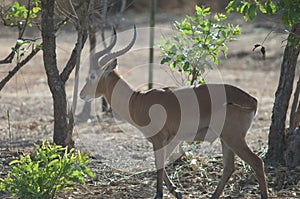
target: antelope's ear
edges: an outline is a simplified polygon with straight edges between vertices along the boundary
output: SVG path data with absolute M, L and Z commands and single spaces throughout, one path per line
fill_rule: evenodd
M 117 59 L 114 59 L 114 60 L 109 63 L 108 63 L 106 67 L 103 75 L 106 76 L 113 70 L 117 67 Z

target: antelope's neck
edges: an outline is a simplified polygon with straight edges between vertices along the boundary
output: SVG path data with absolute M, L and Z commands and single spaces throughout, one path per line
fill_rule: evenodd
M 131 122 L 130 112 L 129 109 L 129 104 L 131 96 L 136 92 L 131 88 L 129 84 L 121 78 L 117 71 L 113 70 L 113 71 L 109 73 L 105 80 L 105 92 L 104 94 L 108 102 L 111 106 L 114 111 L 129 122 Z

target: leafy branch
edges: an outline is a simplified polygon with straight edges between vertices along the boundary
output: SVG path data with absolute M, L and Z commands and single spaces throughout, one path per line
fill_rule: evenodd
M 27 6 L 21 5 L 17 1 L 9 6 L 9 8 L 5 10 L 2 6 L 1 9 L 0 16 L 5 26 L 12 27 L 17 27 L 19 32 L 18 33 L 18 37 L 15 46 L 11 48 L 11 52 L 4 60 L 0 60 L 0 64 L 7 64 L 12 62 L 16 55 L 17 55 L 16 61 L 17 63 L 15 67 L 1 80 L 0 85 L 0 91 L 4 87 L 13 76 L 26 64 L 41 50 L 42 46 L 40 43 L 36 44 L 37 39 L 27 39 L 23 38 L 25 31 L 27 27 L 32 27 L 33 20 L 37 19 L 40 11 L 41 10 L 40 5 L 40 0 L 29 0 Z M 28 54 L 29 49 L 32 51 Z
M 18 51 L 25 43 L 26 40 L 22 38 L 24 34 L 27 26 L 32 27 L 32 21 L 36 19 L 41 9 L 39 5 L 40 4 L 40 0 L 29 0 L 27 6 L 21 5 L 17 1 L 14 3 L 10 5 L 8 9 L 4 10 L 3 6 L 1 9 L 0 16 L 5 26 L 12 27 L 17 27 L 19 32 L 18 35 L 18 40 L 15 45 L 12 49 L 11 53 L 4 59 L 0 60 L 0 64 L 2 64 L 11 63 L 14 58 L 15 55 Z
M 262 1 L 255 0 L 251 1 L 231 0 L 226 8 L 228 14 L 229 13 L 233 11 L 236 11 L 242 14 L 243 14 L 245 20 L 249 20 L 247 19 L 253 20 L 257 15 L 257 11 L 259 11 L 264 14 L 277 14 L 281 15 L 283 24 L 286 26 L 290 27 L 297 23 L 299 23 L 300 11 L 299 1 L 291 0 L 284 0 L 274 1 L 270 0 Z
M 191 85 L 204 83 L 203 73 L 208 69 L 212 69 L 212 65 L 210 61 L 217 65 L 219 64 L 219 53 L 226 57 L 226 55 L 228 48 L 226 44 L 227 42 L 235 40 L 234 36 L 240 34 L 240 28 L 229 23 L 225 25 L 226 15 L 219 13 L 214 15 L 210 12 L 210 8 L 203 8 L 196 6 L 196 11 L 193 16 L 187 16 L 181 22 L 176 21 L 174 24 L 176 34 L 167 39 L 162 38 L 159 46 L 162 56 L 161 64 L 169 63 L 170 67 L 184 74 L 187 78 L 187 82 Z

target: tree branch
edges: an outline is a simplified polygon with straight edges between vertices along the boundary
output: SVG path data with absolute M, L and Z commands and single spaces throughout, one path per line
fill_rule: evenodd
M 19 31 L 19 38 L 20 38 L 24 35 L 27 25 L 27 24 L 29 21 L 31 9 L 31 0 L 29 0 L 27 5 L 28 9 L 27 7 L 28 13 L 26 19 L 25 18 L 25 22 L 24 24 L 20 24 L 19 22 L 19 26 L 18 26 L 20 30 Z
M 0 64 L 5 64 L 12 63 L 12 61 L 15 55 L 15 51 L 13 49 L 11 52 L 5 59 L 1 60 L 0 59 Z M 16 49 L 17 45 L 17 43 L 15 46 Z
M 18 28 L 19 32 L 18 35 L 18 39 L 22 39 L 23 35 L 24 35 L 29 19 L 31 8 L 30 10 L 31 0 L 29 0 L 28 3 L 28 14 L 25 20 L 25 24 L 21 25 L 19 23 Z M 20 46 L 17 42 L 11 52 L 5 59 L 1 60 L 0 59 L 0 64 L 5 64 L 12 63 L 12 61 L 15 55 L 16 51 L 17 50 L 21 47 Z M 1 14 L 1 17 L 5 25 L 5 20 Z
M 13 69 L 14 70 L 9 71 L 9 72 L 5 78 L 1 80 L 0 85 L 0 92 L 2 89 L 15 74 L 25 65 L 40 51 L 40 48 L 34 48 L 30 54 L 24 59 L 16 65 Z
M 86 30 L 83 34 L 82 41 L 82 45 L 79 45 L 80 42 L 78 40 L 74 47 L 71 55 L 66 65 L 60 75 L 61 80 L 65 83 L 69 78 L 69 77 L 73 70 L 76 64 L 76 60 L 78 55 L 79 55 L 80 49 L 79 51 L 80 46 L 83 47 L 87 39 L 87 33 Z

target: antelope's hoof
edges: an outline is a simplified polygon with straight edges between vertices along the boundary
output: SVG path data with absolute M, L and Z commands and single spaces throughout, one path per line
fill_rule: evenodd
M 175 190 L 174 193 L 175 191 L 174 197 L 175 195 L 176 199 L 182 199 L 182 193 L 179 191 Z
M 163 199 L 163 197 L 156 194 L 154 198 L 155 199 Z

